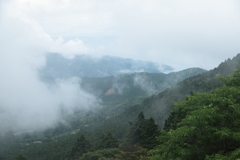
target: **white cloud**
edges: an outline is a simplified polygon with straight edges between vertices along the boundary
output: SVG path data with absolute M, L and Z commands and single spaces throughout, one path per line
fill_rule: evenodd
M 53 122 L 59 117 L 56 113 L 50 116 L 60 103 L 59 99 L 62 95 L 53 94 L 51 90 L 38 80 L 36 70 L 44 65 L 45 61 L 44 52 L 57 52 L 61 53 L 66 57 L 71 58 L 77 54 L 106 54 L 129 58 L 152 61 L 168 64 L 179 69 L 190 67 L 201 67 L 206 69 L 210 69 L 217 66 L 220 62 L 239 53 L 240 49 L 240 9 L 239 1 L 235 0 L 204 0 L 200 1 L 184 0 L 180 1 L 174 0 L 113 0 L 98 1 L 96 0 L 41 0 L 37 1 L 29 0 L 1 0 L 0 21 L 0 62 L 1 66 L 0 71 L 0 85 L 1 89 L 0 94 L 0 112 L 11 117 L 16 117 L 16 119 L 8 120 L 8 124 L 16 124 L 17 116 L 24 120 L 22 125 L 28 126 L 28 117 L 33 118 L 37 125 L 44 124 L 42 119 L 34 119 L 34 117 L 46 117 Z M 60 84 L 69 82 L 59 82 L 60 89 L 65 93 L 65 91 L 80 94 L 85 93 L 80 89 L 77 91 L 72 88 L 76 83 L 71 84 L 69 89 Z M 75 98 L 63 96 L 68 99 L 63 99 L 66 104 L 73 105 L 68 103 Z M 6 121 L 6 117 L 2 116 L 1 122 Z M 44 112 L 45 109 L 49 109 L 49 113 Z M 29 116 L 23 116 L 25 112 Z M 85 96 L 92 97 L 86 93 Z
M 23 0 L 12 0 L 7 7 L 10 12 L 20 17 L 23 15 L 37 23 L 42 29 L 44 33 L 55 39 L 62 37 L 65 43 L 58 47 L 59 44 L 47 43 L 53 47 L 48 50 L 55 48 L 57 52 L 62 51 L 65 56 L 67 51 L 71 52 L 70 57 L 78 52 L 78 54 L 86 53 L 91 54 L 106 54 L 137 59 L 154 61 L 171 65 L 179 69 L 190 67 L 201 67 L 206 69 L 210 69 L 216 66 L 222 61 L 237 54 L 240 49 L 238 43 L 240 40 L 240 33 L 239 29 L 240 25 L 240 20 L 239 2 L 236 0 L 231 0 L 227 1 L 223 0 L 206 0 L 198 1 L 184 0 L 180 1 L 172 0 L 135 0 L 131 1 L 123 0 L 119 1 L 76 0 L 45 0 L 41 1 Z
M 67 58 L 74 58 L 75 55 L 82 54 L 90 52 L 89 51 L 88 47 L 85 46 L 82 40 L 80 40 L 77 38 L 73 40 L 69 40 L 68 42 L 64 42 L 64 39 L 61 37 L 60 37 L 55 41 L 53 41 L 49 47 L 48 51 L 53 52 L 60 53 Z
M 197 66 L 209 69 L 214 67 L 224 59 L 237 54 L 240 48 L 237 44 L 239 40 L 240 31 L 238 29 L 240 26 L 239 20 L 240 16 L 239 11 L 235 6 L 235 1 L 175 1 L 151 1 L 154 7 L 150 11 L 146 12 L 140 3 L 136 2 L 137 7 L 130 7 L 120 8 L 125 12 L 119 12 L 117 16 L 118 21 L 118 25 L 123 33 L 120 38 L 121 46 L 119 52 L 122 53 L 126 52 L 134 57 L 141 57 L 148 60 L 157 60 L 161 62 L 182 68 L 186 67 Z
M 9 129 L 15 131 L 29 129 L 43 129 L 47 127 L 51 127 L 61 119 L 61 110 L 64 110 L 69 113 L 74 109 L 84 109 L 91 108 L 98 105 L 98 101 L 97 98 L 81 89 L 78 79 L 71 79 L 64 81 L 58 80 L 55 87 L 48 86 L 39 79 L 37 70 L 45 64 L 45 57 L 46 51 L 56 51 L 60 47 L 63 51 L 69 49 L 70 54 L 78 54 L 86 51 L 86 48 L 81 40 L 68 41 L 66 43 L 53 40 L 48 34 L 43 31 L 42 27 L 38 25 L 37 21 L 19 13 L 19 16 L 4 11 L 1 16 L 0 33 L 0 45 L 1 43 L 0 52 L 0 78 L 0 130 L 3 131 Z
M 140 88 L 149 94 L 154 94 L 157 90 L 152 86 L 151 85 L 148 81 L 146 77 L 143 75 L 136 74 L 134 77 L 134 85 L 136 86 L 140 86 Z

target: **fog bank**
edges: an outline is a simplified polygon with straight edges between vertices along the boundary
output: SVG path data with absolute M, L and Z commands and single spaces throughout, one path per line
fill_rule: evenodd
M 41 81 L 38 76 L 38 69 L 45 65 L 45 57 L 48 51 L 54 51 L 54 49 L 50 47 L 60 45 L 58 41 L 52 40 L 50 36 L 43 33 L 42 29 L 29 19 L 18 19 L 13 16 L 15 15 L 9 15 L 7 10 L 1 10 L 0 33 L 0 90 L 0 131 L 6 131 L 10 130 L 14 131 L 22 131 L 32 129 L 39 130 L 54 126 L 58 121 L 62 119 L 61 115 L 63 110 L 65 114 L 71 114 L 74 109 L 87 109 L 95 107 L 98 105 L 98 99 L 92 95 L 83 90 L 79 84 L 80 79 L 74 77 L 66 80 L 56 80 L 55 84 L 50 86 Z

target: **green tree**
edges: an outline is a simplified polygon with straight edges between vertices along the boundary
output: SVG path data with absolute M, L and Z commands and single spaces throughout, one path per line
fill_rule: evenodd
M 132 122 L 128 122 L 130 123 L 130 128 L 128 134 L 128 140 L 130 143 L 131 144 L 141 143 L 140 142 L 141 137 L 141 133 L 142 133 L 145 120 L 145 118 L 143 112 L 141 111 L 138 115 L 136 123 L 133 124 Z
M 21 154 L 17 156 L 13 159 L 16 160 L 28 160 L 28 158 L 24 156 Z
M 118 154 L 119 154 L 119 149 L 115 148 L 110 148 L 112 149 L 108 149 L 98 150 L 93 152 L 89 152 L 82 155 L 82 157 L 78 160 L 97 160 L 101 159 L 105 160 L 103 159 L 109 160 L 113 160 L 115 159 L 115 155 Z
M 84 135 L 81 135 L 76 141 L 73 146 L 70 154 L 71 158 L 74 159 L 81 157 L 84 153 L 87 153 L 90 149 L 91 146 L 89 141 L 86 139 Z
M 158 125 L 156 124 L 153 118 L 147 119 L 145 119 L 143 112 L 140 112 L 137 118 L 137 120 L 134 124 L 130 122 L 130 126 L 131 124 L 128 134 L 128 142 L 131 144 L 140 144 L 142 147 L 150 149 L 154 147 L 156 144 L 156 136 L 159 135 Z
M 118 139 L 115 137 L 114 137 L 112 133 L 108 132 L 104 133 L 106 134 L 101 134 L 98 138 L 97 142 L 96 143 L 96 149 L 100 149 L 111 148 L 117 148 L 118 146 Z
M 158 126 L 155 122 L 153 118 L 149 118 L 151 119 L 147 119 L 144 124 L 143 129 L 141 133 L 140 140 L 140 145 L 145 148 L 151 149 L 155 147 L 157 144 L 156 138 L 159 134 L 159 131 Z
M 128 145 L 121 147 L 120 155 L 119 153 L 117 156 L 117 160 L 148 160 L 147 153 L 147 149 L 145 149 L 138 145 Z
M 171 129 L 162 132 L 162 135 L 157 138 L 160 143 L 151 153 L 155 154 L 151 159 L 177 159 L 181 160 L 204 159 L 223 159 L 227 157 L 232 157 L 231 159 L 239 158 L 240 152 L 240 118 L 240 69 L 239 69 L 233 73 L 232 77 L 221 78 L 225 86 L 214 90 L 211 94 L 203 93 L 196 93 L 188 97 L 188 100 L 178 103 L 174 114 L 179 116 L 175 122 L 177 127 L 175 130 Z

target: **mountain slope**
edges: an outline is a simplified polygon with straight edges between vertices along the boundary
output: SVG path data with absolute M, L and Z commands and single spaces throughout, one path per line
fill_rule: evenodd
M 180 82 L 175 86 L 165 90 L 164 91 L 145 99 L 141 103 L 126 107 L 122 111 L 117 114 L 108 115 L 104 114 L 109 110 L 109 107 L 103 108 L 97 112 L 90 111 L 83 113 L 76 113 L 74 123 L 70 123 L 72 128 L 68 128 L 64 125 L 60 126 L 55 129 L 50 129 L 41 135 L 40 133 L 36 133 L 35 137 L 28 135 L 21 135 L 24 137 L 21 141 L 16 137 L 9 135 L 8 141 L 4 141 L 2 148 L 7 151 L 7 147 L 12 148 L 12 150 L 10 154 L 6 152 L 2 151 L 2 156 L 5 157 L 20 153 L 22 153 L 32 159 L 50 159 L 67 159 L 70 150 L 79 135 L 82 134 L 86 135 L 94 143 L 100 134 L 109 131 L 115 135 L 124 145 L 125 136 L 129 127 L 129 121 L 134 121 L 140 111 L 143 111 L 146 117 L 153 117 L 160 126 L 163 127 L 164 121 L 168 116 L 172 108 L 174 107 L 173 102 L 180 101 L 186 99 L 186 96 L 192 92 L 208 92 L 222 85 L 221 84 L 216 77 L 221 76 L 229 76 L 231 71 L 235 70 L 235 67 L 240 65 L 240 55 L 238 55 L 232 59 L 229 59 L 222 63 L 217 68 L 194 76 L 186 79 Z M 114 95 L 112 90 L 106 90 L 101 95 L 106 97 Z M 42 140 L 44 144 L 33 144 L 27 145 L 25 144 L 33 141 L 34 140 Z M 106 86 L 115 77 L 107 77 L 111 80 L 106 81 Z M 93 85 L 97 89 L 104 88 L 103 86 Z M 85 87 L 88 88 L 87 82 Z M 174 76 L 169 79 L 174 79 Z M 145 73 L 140 73 L 144 75 Z M 108 86 L 112 86 L 112 84 Z
M 171 110 L 174 106 L 174 102 L 180 101 L 186 99 L 186 95 L 188 95 L 192 92 L 209 92 L 214 89 L 218 87 L 222 86 L 220 82 L 216 77 L 222 76 L 226 76 L 231 75 L 229 74 L 237 68 L 234 67 L 240 66 L 240 53 L 232 59 L 229 59 L 222 63 L 216 68 L 198 75 L 188 78 L 178 83 L 177 85 L 162 92 L 157 95 L 154 95 L 146 99 L 141 103 L 130 107 L 121 114 L 105 121 L 103 125 L 99 127 L 101 127 L 108 126 L 108 128 L 114 128 L 113 131 L 121 137 L 125 134 L 122 130 L 126 130 L 125 126 L 128 126 L 128 121 L 132 121 L 134 119 L 131 117 L 136 117 L 140 111 L 143 111 L 147 117 L 153 117 L 158 124 L 163 127 L 165 119 L 167 118 Z M 113 127 L 117 125 L 119 127 Z
M 129 74 L 125 74 L 108 77 L 101 77 L 97 78 L 85 77 L 81 79 L 81 87 L 95 95 L 99 97 L 104 101 L 116 101 L 117 99 L 121 100 L 132 97 L 133 98 L 139 96 L 146 96 L 158 93 L 166 89 L 175 85 L 180 81 L 189 77 L 205 72 L 205 70 L 198 68 L 192 68 L 177 72 L 173 72 L 168 74 L 160 73 L 150 73 L 144 72 Z
M 156 94 L 166 89 L 166 88 L 174 86 L 178 82 L 186 78 L 205 72 L 205 70 L 198 68 L 192 68 L 181 71 L 167 74 L 159 73 L 147 73 L 145 72 L 141 73 L 127 74 L 115 76 L 94 78 L 89 77 L 81 79 L 81 87 L 91 93 L 94 94 L 102 100 L 102 107 L 97 109 L 94 111 L 90 111 L 86 113 L 79 113 L 79 116 L 73 117 L 69 119 L 70 122 L 73 128 L 77 128 L 82 125 L 87 125 L 93 128 L 99 128 L 96 126 L 101 126 L 101 123 L 105 123 L 105 120 L 113 117 L 120 114 L 131 106 L 139 103 L 151 95 Z

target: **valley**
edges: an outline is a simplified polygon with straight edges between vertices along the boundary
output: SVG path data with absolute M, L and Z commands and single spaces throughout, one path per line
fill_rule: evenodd
M 215 89 L 223 86 L 217 77 L 221 76 L 225 77 L 230 75 L 232 71 L 235 71 L 237 66 L 240 65 L 240 54 L 233 58 L 221 63 L 218 67 L 208 71 L 198 68 L 192 68 L 177 72 L 172 72 L 167 74 L 161 73 L 151 73 L 143 72 L 117 75 L 106 77 L 83 77 L 79 82 L 79 86 L 85 91 L 94 95 L 100 99 L 100 107 L 86 110 L 80 109 L 75 109 L 73 114 L 69 115 L 65 115 L 63 121 L 59 121 L 55 127 L 48 128 L 43 131 L 18 132 L 22 134 L 15 134 L 10 131 L 2 135 L 6 138 L 1 139 L 0 159 L 10 159 L 22 154 L 30 159 L 38 160 L 43 159 L 71 159 L 71 155 L 79 155 L 73 159 L 85 160 L 97 159 L 125 159 L 123 153 L 135 155 L 135 151 L 139 151 L 143 155 L 147 156 L 147 151 L 154 148 L 145 148 L 151 144 L 157 145 L 155 140 L 147 140 L 148 143 L 136 140 L 132 140 L 130 135 L 135 134 L 135 128 L 130 126 L 138 126 L 141 121 L 148 124 L 142 128 L 149 126 L 157 126 L 153 134 L 171 129 L 175 129 L 171 118 L 175 118 L 171 111 L 175 108 L 176 103 L 187 99 L 188 95 L 193 95 L 199 92 L 208 94 Z M 77 143 L 87 143 L 91 144 L 87 150 L 82 153 L 73 151 Z M 110 142 L 104 147 L 99 144 L 105 143 L 104 139 Z M 129 152 L 132 150 L 126 147 L 132 147 L 133 151 Z M 160 136 L 158 133 L 154 136 Z M 151 137 L 151 134 L 146 137 Z

